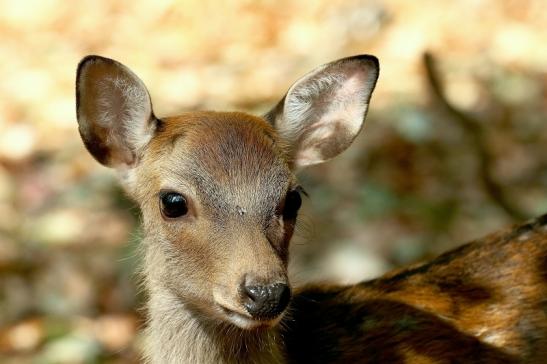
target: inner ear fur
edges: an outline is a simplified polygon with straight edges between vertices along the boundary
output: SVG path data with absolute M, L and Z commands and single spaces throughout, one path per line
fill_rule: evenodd
M 368 109 L 368 105 L 379 74 L 379 63 L 376 57 L 368 55 L 359 55 L 338 60 L 319 67 L 304 76 L 291 86 L 287 93 L 277 105 L 264 117 L 273 124 L 280 136 L 289 146 L 293 164 L 295 168 L 303 167 L 323 162 L 336 156 L 349 147 L 361 129 Z
M 139 152 L 149 141 L 153 135 L 158 122 L 153 113 L 149 94 L 144 84 L 130 69 L 118 62 L 108 58 L 92 55 L 82 59 L 77 68 L 76 87 L 77 117 L 79 126 L 79 131 L 86 147 L 96 160 L 106 166 L 120 168 L 132 167 L 138 162 Z

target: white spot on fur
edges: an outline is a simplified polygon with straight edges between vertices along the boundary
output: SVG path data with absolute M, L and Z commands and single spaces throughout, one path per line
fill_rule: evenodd
M 482 341 L 486 342 L 486 343 L 499 347 L 503 347 L 507 341 L 503 332 L 492 332 L 494 333 L 489 333 L 489 334 L 482 337 Z
M 506 344 L 507 340 L 506 333 L 502 331 L 492 331 L 492 328 L 488 327 L 483 327 L 475 331 L 475 336 L 479 338 L 482 341 L 488 344 L 498 347 L 502 347 Z
M 517 240 L 520 241 L 524 241 L 529 239 L 531 235 L 530 233 L 527 233 L 520 235 Z

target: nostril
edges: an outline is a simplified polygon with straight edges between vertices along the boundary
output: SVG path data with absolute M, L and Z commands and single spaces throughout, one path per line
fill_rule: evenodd
M 268 294 L 266 286 L 254 285 L 250 285 L 252 286 L 244 286 L 244 291 L 247 297 L 256 302 L 257 301 L 263 300 Z
M 283 283 L 276 283 L 269 285 L 243 285 L 244 301 L 244 305 L 247 311 L 254 317 L 260 319 L 264 319 L 273 318 L 279 315 L 287 306 L 290 300 L 291 294 L 289 286 Z

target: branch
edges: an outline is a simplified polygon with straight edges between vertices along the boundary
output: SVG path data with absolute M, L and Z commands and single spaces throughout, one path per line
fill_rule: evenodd
M 478 120 L 458 109 L 450 103 L 445 94 L 436 67 L 436 62 L 432 54 L 425 52 L 423 58 L 428 83 L 435 99 L 461 127 L 471 140 L 479 160 L 479 176 L 486 191 L 492 200 L 510 216 L 516 220 L 524 220 L 529 219 L 530 215 L 513 204 L 508 198 L 501 185 L 496 181 L 491 172 L 494 159 L 488 149 L 485 136 Z

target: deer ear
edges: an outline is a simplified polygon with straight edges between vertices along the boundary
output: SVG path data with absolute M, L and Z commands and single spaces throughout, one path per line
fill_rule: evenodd
M 152 137 L 159 121 L 153 115 L 151 102 L 149 94 L 143 82 L 130 70 L 119 62 L 99 56 L 86 56 L 79 64 L 77 72 L 76 88 L 77 117 L 79 125 L 79 131 L 85 145 L 94 158 L 104 165 L 117 168 L 130 168 L 137 164 L 139 157 L 139 153 Z
M 341 59 L 321 66 L 304 76 L 291 86 L 284 98 L 264 117 L 273 124 L 280 136 L 289 146 L 294 167 L 298 168 L 323 162 L 334 157 L 349 147 L 361 129 L 365 118 L 370 98 L 376 83 L 379 72 L 379 64 L 376 57 L 368 55 L 362 55 Z

